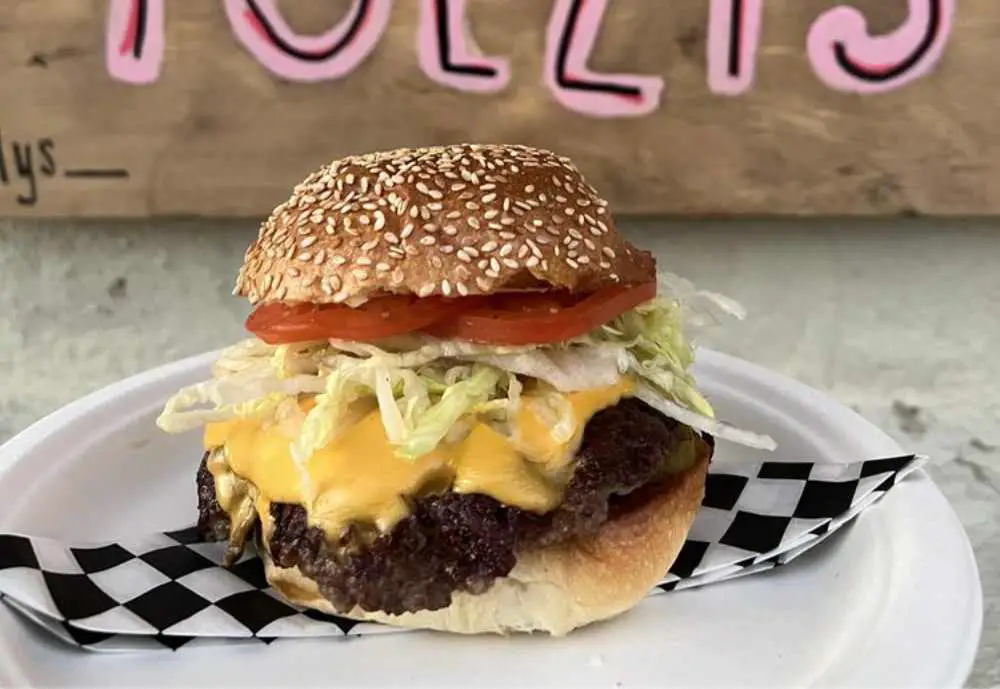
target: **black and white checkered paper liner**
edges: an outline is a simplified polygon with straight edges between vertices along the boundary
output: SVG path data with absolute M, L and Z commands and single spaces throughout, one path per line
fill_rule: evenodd
M 200 542 L 192 528 L 99 544 L 69 546 L 49 539 L 18 535 L 0 535 L 0 598 L 21 615 L 73 645 L 93 650 L 120 651 L 185 647 L 248 640 L 270 643 L 278 639 L 326 636 L 354 637 L 405 630 L 374 623 L 362 623 L 288 606 L 266 583 L 260 558 L 250 553 L 229 569 L 221 567 L 222 544 Z M 761 572 L 789 562 L 809 550 L 881 499 L 895 484 L 924 464 L 926 458 L 910 455 L 844 464 L 769 461 L 714 467 L 708 476 L 704 500 L 678 558 L 650 595 L 698 587 Z

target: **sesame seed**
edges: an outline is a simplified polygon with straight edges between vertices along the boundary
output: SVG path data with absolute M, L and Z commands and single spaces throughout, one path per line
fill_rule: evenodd
M 608 257 L 613 259 L 616 255 L 613 249 L 610 247 L 606 246 L 602 248 L 602 252 Z
M 384 213 L 380 210 L 376 210 L 374 213 L 374 222 L 373 226 L 375 230 L 381 230 L 385 225 L 385 217 Z
M 356 259 L 355 264 L 362 266 L 369 266 L 372 264 L 372 260 L 365 256 L 363 256 Z
M 520 267 L 518 262 L 514 259 L 510 258 L 503 259 L 503 264 L 507 267 L 513 269 L 517 269 Z
M 579 268 L 579 264 L 571 258 L 566 257 L 566 262 L 570 267 L 575 269 Z
M 499 253 L 500 256 L 503 257 L 507 256 L 512 253 L 514 249 L 513 245 L 507 243 L 502 246 Z
M 398 244 L 399 238 L 395 234 L 391 232 L 387 232 L 384 236 L 387 242 L 391 244 Z
M 493 270 L 492 268 L 485 271 L 485 275 L 492 278 L 498 278 L 499 274 L 498 270 Z
M 481 201 L 486 204 L 490 203 L 496 199 L 497 195 L 496 193 L 489 193 L 482 197 Z
M 454 250 L 454 246 L 452 245 L 440 245 L 439 249 L 442 253 L 449 254 L 453 252 Z
M 370 251 L 376 247 L 380 239 L 377 237 L 363 244 L 360 248 L 364 251 Z
M 456 257 L 460 260 L 467 263 L 471 263 L 472 257 L 467 253 L 466 249 L 461 249 L 456 252 Z
M 455 210 L 447 213 L 445 217 L 448 219 L 455 219 L 460 218 L 463 214 L 459 211 Z
M 488 253 L 493 251 L 498 247 L 497 242 L 491 240 L 483 244 L 480 248 L 481 252 Z
M 481 290 L 485 291 L 490 289 L 491 285 L 489 281 L 482 277 L 476 277 L 475 280 L 477 285 Z
M 457 235 L 458 230 L 452 225 L 444 225 L 443 230 L 444 234 L 451 236 Z M 470 218 L 470 226 L 473 219 Z
M 491 269 L 495 272 L 499 272 L 500 268 L 500 264 L 496 258 L 491 258 L 489 264 Z
M 345 257 L 338 255 L 334 255 L 336 256 L 331 257 L 330 262 L 336 266 L 340 266 L 346 263 L 347 259 Z
M 442 293 L 446 296 L 450 296 L 451 292 L 451 285 L 447 279 L 443 279 L 441 282 L 441 287 Z
M 405 239 L 409 237 L 413 233 L 414 229 L 414 224 L 408 224 L 401 230 L 400 237 L 401 239 Z
M 425 297 L 429 295 L 433 292 L 435 286 L 434 283 L 426 283 L 419 288 L 417 293 L 419 297 Z
M 525 244 L 520 246 L 518 250 L 517 255 L 519 259 L 523 259 L 529 254 L 530 250 L 528 246 Z
M 468 296 L 469 291 L 465 284 L 459 281 L 460 282 L 456 282 L 455 286 L 458 292 L 462 296 Z
M 426 235 L 420 238 L 419 243 L 423 245 L 428 246 L 435 244 L 436 240 L 433 235 Z
M 318 239 L 314 236 L 308 236 L 300 241 L 299 246 L 304 249 L 309 247 L 314 244 Z
M 308 261 L 312 258 L 312 253 L 308 251 L 305 251 L 300 253 L 296 256 L 296 260 L 301 261 Z

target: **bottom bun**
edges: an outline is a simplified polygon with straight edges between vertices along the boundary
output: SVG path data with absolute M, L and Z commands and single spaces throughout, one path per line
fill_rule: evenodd
M 485 593 L 476 595 L 456 591 L 448 608 L 392 615 L 355 609 L 346 614 L 340 613 L 322 596 L 315 582 L 303 575 L 298 568 L 276 567 L 267 553 L 263 553 L 267 580 L 278 593 L 295 605 L 362 621 L 372 621 L 395 626 L 467 634 L 529 632 L 545 632 L 558 637 L 582 626 L 619 615 L 637 605 L 663 577 L 679 553 L 702 501 L 709 460 L 708 454 L 684 472 L 672 476 L 638 504 L 607 521 L 595 536 L 519 553 L 516 567 L 505 577 L 497 580 Z

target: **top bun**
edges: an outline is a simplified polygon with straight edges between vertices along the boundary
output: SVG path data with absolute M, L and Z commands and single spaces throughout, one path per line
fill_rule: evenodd
M 604 201 L 568 158 L 525 145 L 463 145 L 400 149 L 344 158 L 328 164 L 296 186 L 290 199 L 278 206 L 262 225 L 257 239 L 247 250 L 234 293 L 248 298 L 252 304 L 280 302 L 343 303 L 356 306 L 373 297 L 388 294 L 459 296 L 554 288 L 588 293 L 612 284 L 645 282 L 655 278 L 655 261 L 649 253 L 637 249 L 620 236 Z

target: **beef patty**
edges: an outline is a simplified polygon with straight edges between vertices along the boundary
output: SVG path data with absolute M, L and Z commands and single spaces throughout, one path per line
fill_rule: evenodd
M 340 539 L 330 540 L 320 528 L 308 526 L 306 511 L 300 505 L 275 503 L 270 507 L 274 525 L 268 544 L 272 560 L 280 567 L 298 566 L 304 575 L 317 582 L 322 594 L 342 613 L 357 606 L 366 611 L 380 610 L 390 614 L 447 608 L 455 591 L 481 593 L 514 568 L 519 549 L 593 535 L 622 500 L 641 498 L 642 488 L 688 466 L 698 457 L 712 452 L 712 441 L 636 399 L 628 398 L 595 414 L 585 428 L 573 473 L 558 508 L 542 516 L 504 505 L 487 495 L 449 493 L 413 499 L 410 514 L 381 536 L 359 526 L 350 527 Z M 203 461 L 198 473 L 199 529 L 206 540 L 223 540 L 229 532 L 229 519 L 216 502 L 213 477 Z

